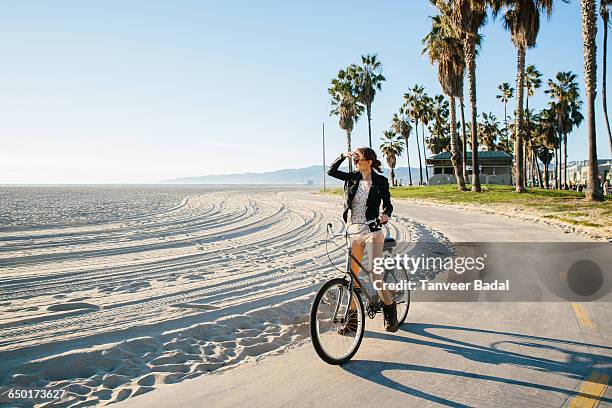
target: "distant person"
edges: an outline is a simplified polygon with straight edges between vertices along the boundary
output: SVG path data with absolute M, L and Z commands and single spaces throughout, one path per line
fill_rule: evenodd
M 349 208 L 351 212 L 351 223 L 364 223 L 369 220 L 378 219 L 382 225 L 387 222 L 393 211 L 393 207 L 391 203 L 388 179 L 382 175 L 381 163 L 377 158 L 375 151 L 368 147 L 362 147 L 342 154 L 332 163 L 327 173 L 330 176 L 344 181 L 344 189 L 343 218 L 346 224 Z M 353 255 L 361 264 L 366 242 L 372 242 L 370 258 L 374 259 L 382 257 L 384 242 L 384 233 L 381 229 L 374 232 L 367 231 L 358 235 L 354 235 L 351 245 Z M 396 304 L 392 299 L 390 292 L 386 289 L 377 291 L 383 302 L 383 307 L 385 330 L 393 333 L 398 330 L 398 325 Z M 357 324 L 357 315 L 353 312 L 346 325 L 337 331 L 341 334 L 356 330 Z M 346 157 L 352 158 L 356 170 L 349 172 L 340 171 L 339 168 Z M 355 260 L 351 260 L 351 270 L 356 278 L 359 273 L 359 267 Z M 352 304 L 350 310 L 355 310 L 356 306 Z M 383 207 L 382 215 L 380 211 L 381 202 Z M 373 281 L 376 281 L 375 276 L 371 274 Z
M 602 191 L 603 189 L 603 185 L 604 183 L 602 178 L 602 174 L 600 172 L 597 177 L 598 188 L 599 187 Z

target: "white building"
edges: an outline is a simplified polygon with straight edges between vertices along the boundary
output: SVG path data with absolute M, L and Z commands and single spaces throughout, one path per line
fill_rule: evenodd
M 567 167 L 567 183 L 571 185 L 586 185 L 588 170 L 588 163 L 587 159 L 582 161 L 576 161 L 568 162 Z M 612 161 L 611 159 L 598 160 L 598 170 L 602 180 L 610 179 L 612 176 L 610 172 Z

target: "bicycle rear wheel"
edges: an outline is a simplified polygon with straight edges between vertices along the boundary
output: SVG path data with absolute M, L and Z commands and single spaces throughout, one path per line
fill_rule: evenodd
M 348 282 L 341 278 L 336 278 L 325 283 L 318 292 L 313 302 L 310 313 L 310 327 L 312 343 L 319 357 L 329 364 L 338 365 L 349 361 L 356 353 L 364 336 L 365 317 L 363 305 L 358 295 L 353 290 L 353 304 L 354 312 L 349 310 L 349 318 L 344 322 L 344 315 L 349 305 L 349 289 Z
M 410 305 L 410 291 L 407 285 L 408 285 L 409 279 L 408 274 L 404 268 L 395 268 L 386 272 L 385 283 L 399 284 L 401 281 L 405 287 L 402 289 L 394 290 L 390 290 L 392 300 L 396 302 L 398 325 L 400 325 L 404 323 L 408 313 Z

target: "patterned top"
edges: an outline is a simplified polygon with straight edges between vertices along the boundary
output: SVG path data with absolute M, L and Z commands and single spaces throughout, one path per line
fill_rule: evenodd
M 365 213 L 366 211 L 366 204 L 370 188 L 372 184 L 371 180 L 367 181 L 360 179 L 358 188 L 354 197 L 351 204 L 351 223 L 363 223 L 367 221 Z
M 372 181 L 359 180 L 359 185 L 351 204 L 351 223 L 364 223 L 367 221 L 366 216 L 366 204 L 370 189 L 372 185 Z M 367 227 L 359 234 L 352 235 L 353 242 L 362 242 L 371 241 L 374 239 L 384 239 L 384 234 L 382 230 L 379 230 L 375 232 L 371 232 Z M 364 226 L 355 226 L 356 227 L 360 228 Z

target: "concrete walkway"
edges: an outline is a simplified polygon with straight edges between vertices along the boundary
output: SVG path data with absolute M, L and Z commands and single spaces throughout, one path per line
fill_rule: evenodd
M 612 302 L 587 303 L 554 302 L 544 303 L 415 303 L 411 305 L 407 321 L 397 333 L 386 333 L 382 328 L 382 317 L 366 321 L 366 335 L 358 352 L 350 362 L 342 366 L 330 366 L 320 360 L 309 342 L 278 355 L 274 355 L 216 374 L 206 375 L 162 388 L 120 403 L 119 407 L 311 407 L 324 406 L 347 407 L 415 406 L 558 407 L 581 403 L 585 406 L 612 406 L 612 390 L 607 384 L 612 376 Z M 523 222 L 504 217 L 395 202 L 395 214 L 410 217 L 442 232 L 453 241 L 584 241 L 553 226 Z

